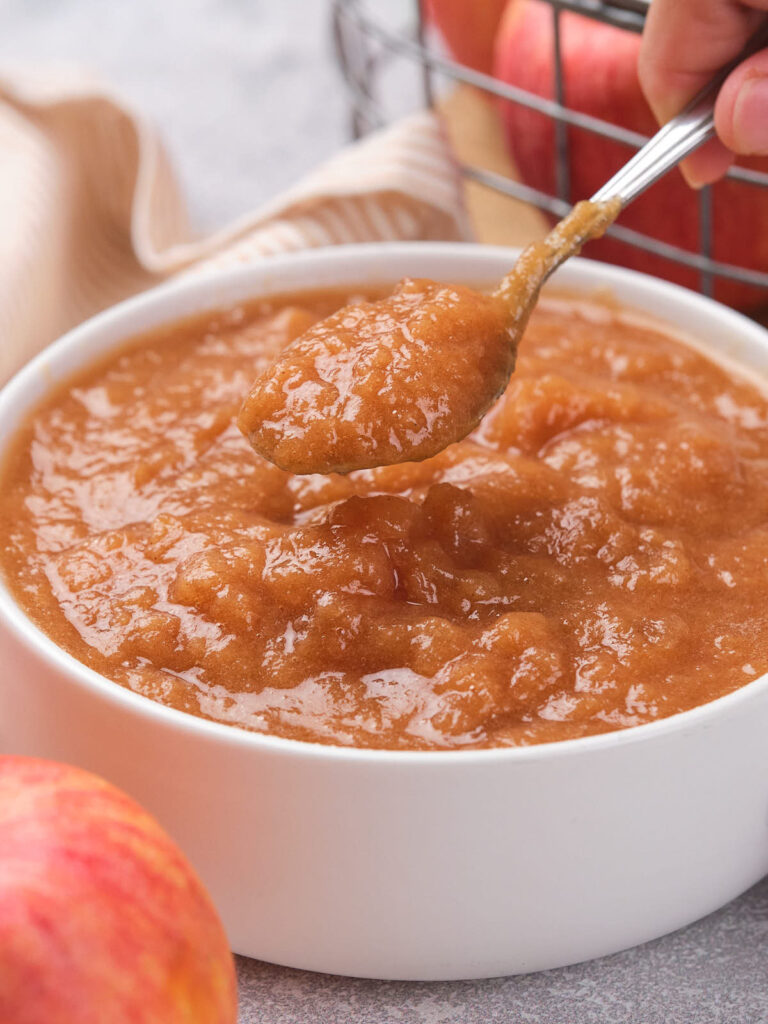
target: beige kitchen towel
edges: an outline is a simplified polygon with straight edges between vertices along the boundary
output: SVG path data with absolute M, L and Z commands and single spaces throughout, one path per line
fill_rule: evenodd
M 17 68 L 0 71 L 0 379 L 6 378 L 49 341 L 88 316 L 179 271 L 258 260 L 289 250 L 351 242 L 403 239 L 455 239 L 469 236 L 457 173 L 437 118 L 428 112 L 417 113 L 345 149 L 284 194 L 209 237 L 194 237 L 175 177 L 157 134 L 148 122 L 97 81 L 80 69 L 46 69 L 43 73 Z

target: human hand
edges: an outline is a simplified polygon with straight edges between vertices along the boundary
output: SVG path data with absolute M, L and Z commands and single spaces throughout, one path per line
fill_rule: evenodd
M 680 111 L 691 98 L 710 80 L 714 73 L 734 58 L 755 32 L 768 13 L 768 0 L 652 0 L 640 50 L 638 69 L 641 86 L 656 117 L 662 125 Z M 715 108 L 715 125 L 719 139 L 705 145 L 682 164 L 680 168 L 691 185 L 698 187 L 721 178 L 736 155 L 768 155 L 768 48 L 746 59 L 728 76 L 718 95 Z

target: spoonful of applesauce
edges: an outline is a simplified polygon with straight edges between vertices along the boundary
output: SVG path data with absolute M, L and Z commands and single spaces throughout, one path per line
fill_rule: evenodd
M 578 253 L 587 241 L 603 235 L 625 205 L 714 134 L 714 98 L 729 71 L 765 41 L 762 29 L 742 53 L 714 78 L 681 113 L 660 130 L 590 201 L 579 202 L 545 239 L 526 248 L 496 290 L 488 295 L 465 287 L 407 278 L 401 281 L 389 297 L 347 306 L 314 325 L 289 345 L 254 384 L 242 405 L 237 424 L 257 453 L 293 474 L 345 472 L 430 457 L 469 434 L 504 390 L 515 367 L 517 349 L 544 282 L 567 258 Z
M 290 344 L 254 384 L 241 407 L 238 424 L 256 452 L 291 473 L 342 473 L 381 465 L 426 459 L 469 434 L 505 388 L 514 369 L 518 345 L 545 278 L 566 258 L 579 250 L 586 239 L 602 234 L 621 208 L 619 200 L 596 204 L 580 203 L 543 241 L 526 249 L 494 294 L 485 294 L 466 287 L 405 278 L 387 298 L 347 306 L 315 324 Z

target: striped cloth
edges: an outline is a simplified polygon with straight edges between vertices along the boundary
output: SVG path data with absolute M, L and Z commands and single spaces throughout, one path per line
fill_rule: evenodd
M 47 70 L 44 76 L 17 69 L 0 75 L 0 375 L 3 380 L 56 336 L 99 310 L 181 271 L 192 272 L 263 259 L 276 253 L 341 243 L 401 239 L 461 239 L 469 236 L 457 173 L 438 121 L 430 112 L 420 112 L 346 149 L 281 196 L 207 238 L 194 237 L 174 174 L 158 137 L 145 120 L 101 84 L 79 70 Z

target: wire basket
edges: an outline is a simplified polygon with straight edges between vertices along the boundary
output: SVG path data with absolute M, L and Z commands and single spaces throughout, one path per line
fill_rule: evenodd
M 562 217 L 570 207 L 569 127 L 578 128 L 638 150 L 648 137 L 568 107 L 565 102 L 560 23 L 562 12 L 571 11 L 627 31 L 641 32 L 650 0 L 545 0 L 552 8 L 554 60 L 554 98 L 549 99 L 508 84 L 450 59 L 432 42 L 419 1 L 394 3 L 388 0 L 332 0 L 334 39 L 350 106 L 351 132 L 356 139 L 387 124 L 397 115 L 390 110 L 392 93 L 403 90 L 402 69 L 409 66 L 415 77 L 408 91 L 419 96 L 419 105 L 432 106 L 440 83 L 446 80 L 468 84 L 498 98 L 526 107 L 552 120 L 554 127 L 554 193 L 550 193 L 474 164 L 460 163 L 463 176 L 499 193 L 527 202 L 554 216 Z M 712 296 L 717 280 L 737 282 L 759 290 L 756 304 L 768 304 L 768 273 L 714 260 L 712 190 L 709 186 L 698 191 L 699 251 L 691 251 L 622 225 L 614 225 L 609 232 L 616 240 L 694 271 L 700 292 Z M 768 187 L 768 174 L 736 166 L 728 172 L 728 177 L 752 188 Z

